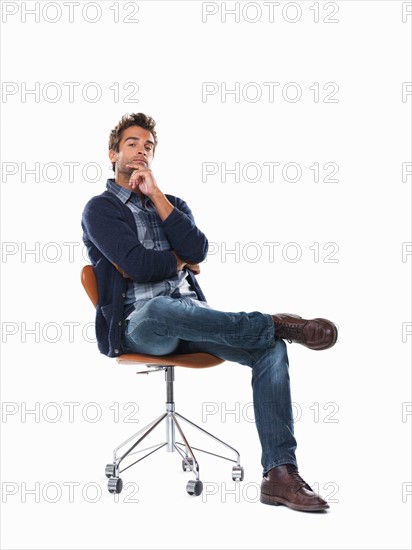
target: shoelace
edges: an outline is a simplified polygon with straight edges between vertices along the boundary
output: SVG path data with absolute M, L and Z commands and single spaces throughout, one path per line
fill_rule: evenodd
M 278 331 L 279 331 L 281 335 L 283 330 L 293 334 L 294 339 L 297 341 L 304 341 L 303 332 L 303 325 L 291 324 L 292 323 L 282 322 L 278 324 Z M 288 338 L 286 338 L 287 341 L 291 344 L 292 344 L 292 339 Z
M 298 485 L 295 492 L 297 492 L 303 487 L 311 491 L 313 491 L 311 487 L 303 480 L 299 474 L 298 469 L 294 466 L 290 464 L 286 464 L 286 467 L 289 474 L 298 484 Z

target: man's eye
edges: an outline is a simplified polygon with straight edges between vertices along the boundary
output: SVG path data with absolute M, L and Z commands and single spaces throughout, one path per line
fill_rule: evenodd
M 129 143 L 130 148 L 131 147 L 134 147 L 136 145 L 133 143 Z
M 147 145 L 146 150 L 151 151 L 152 149 L 152 147 L 148 146 Z

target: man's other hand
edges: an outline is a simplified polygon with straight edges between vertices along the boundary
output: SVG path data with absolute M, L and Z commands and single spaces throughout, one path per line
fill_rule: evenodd
M 191 264 L 186 262 L 179 257 L 176 253 L 176 252 L 172 251 L 175 256 L 176 256 L 177 262 L 177 271 L 179 271 L 185 268 L 186 268 L 191 271 L 195 274 L 199 274 L 200 272 L 200 265 L 198 264 Z
M 188 263 L 184 266 L 196 275 L 198 275 L 200 272 L 200 264 L 190 264 Z

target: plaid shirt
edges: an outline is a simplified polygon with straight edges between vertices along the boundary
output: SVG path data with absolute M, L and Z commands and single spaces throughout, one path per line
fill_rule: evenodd
M 112 178 L 107 181 L 107 190 L 111 192 L 129 208 L 133 214 L 136 225 L 138 240 L 147 249 L 153 249 L 161 251 L 172 249 L 161 226 L 161 220 L 152 202 L 146 197 L 141 198 L 138 194 L 119 185 Z M 186 278 L 187 274 L 185 270 L 180 270 L 176 276 L 159 281 L 141 283 L 129 280 L 124 306 L 125 318 L 130 318 L 134 311 L 140 309 L 152 298 L 158 296 L 170 296 L 174 298 L 187 298 L 198 299 L 196 292 L 192 291 Z

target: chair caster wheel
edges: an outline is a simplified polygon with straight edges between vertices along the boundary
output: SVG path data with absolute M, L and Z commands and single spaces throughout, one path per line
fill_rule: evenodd
M 114 476 L 115 474 L 114 469 L 114 465 L 112 464 L 107 464 L 105 468 L 105 474 L 107 478 L 110 478 Z
M 242 466 L 234 466 L 232 469 L 232 480 L 235 481 L 243 481 L 244 477 L 244 470 Z
M 203 483 L 199 480 L 192 480 L 187 483 L 186 488 L 187 493 L 190 495 L 198 496 L 202 493 L 203 489 Z
M 108 480 L 108 491 L 111 493 L 116 494 L 114 493 L 119 493 L 122 491 L 123 485 L 122 479 L 114 477 Z
M 185 458 L 187 459 L 182 459 L 182 467 L 183 471 L 187 472 L 192 471 L 194 463 L 193 458 L 189 457 Z

